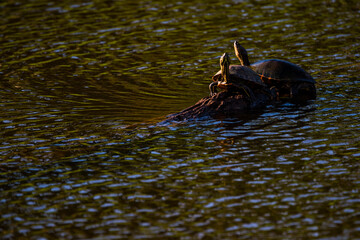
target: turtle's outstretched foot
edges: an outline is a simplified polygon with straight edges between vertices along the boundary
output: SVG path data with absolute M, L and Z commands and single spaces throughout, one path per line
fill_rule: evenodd
M 237 84 L 231 83 L 231 85 L 241 90 L 243 90 L 243 93 L 244 91 L 246 95 L 249 99 L 251 103 L 255 101 L 256 100 L 255 96 L 253 92 L 248 86 L 241 84 Z
M 216 90 L 218 85 L 218 81 L 214 81 L 216 82 L 212 82 L 210 85 L 209 83 L 210 97 L 216 94 L 217 90 Z

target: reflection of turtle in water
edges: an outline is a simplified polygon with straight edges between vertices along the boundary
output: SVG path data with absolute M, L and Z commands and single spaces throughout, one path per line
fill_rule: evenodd
M 233 91 L 240 90 L 244 91 L 247 96 L 250 97 L 250 101 L 256 100 L 253 91 L 255 89 L 260 89 L 265 90 L 267 94 L 271 93 L 267 90 L 267 86 L 261 80 L 257 73 L 245 66 L 237 65 L 230 65 L 230 58 L 228 54 L 224 53 L 220 59 L 220 64 L 221 70 L 216 73 L 212 78 L 214 82 L 209 85 L 210 93 L 212 97 L 215 93 L 217 87 Z
M 311 77 L 312 76 L 300 67 L 294 64 L 287 61 L 277 59 L 273 59 L 260 61 L 250 65 L 247 52 L 245 48 L 240 45 L 236 40 L 234 46 L 235 53 L 240 61 L 241 65 L 249 67 L 257 73 L 260 77 L 262 81 L 270 87 L 275 86 L 278 90 L 280 94 L 280 97 L 287 97 L 287 96 L 291 99 L 315 99 L 316 95 L 315 80 Z

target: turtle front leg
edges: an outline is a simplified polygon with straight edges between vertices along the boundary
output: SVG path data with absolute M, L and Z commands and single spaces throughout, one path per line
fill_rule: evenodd
M 235 83 L 231 83 L 231 85 L 239 89 L 242 89 L 246 94 L 249 98 L 251 102 L 255 101 L 256 100 L 255 96 L 253 92 L 248 86 L 241 84 Z
M 216 90 L 218 85 L 218 81 L 214 81 L 216 82 L 211 82 L 213 83 L 209 84 L 210 96 L 211 96 L 215 95 L 217 91 Z

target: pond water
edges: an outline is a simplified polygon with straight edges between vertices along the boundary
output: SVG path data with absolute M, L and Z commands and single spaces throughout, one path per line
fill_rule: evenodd
M 360 23 L 360 1 L 311 0 L 293 1 L 242 0 L 224 1 L 117 1 L 105 0 L 71 1 L 15 0 L 0 2 L 0 108 L 1 145 L 0 151 L 0 239 L 193 239 L 273 239 L 284 238 L 351 239 L 360 238 Z M 289 60 L 305 68 L 317 81 L 318 99 L 302 107 L 286 103 L 269 107 L 260 112 L 244 114 L 244 118 L 199 121 L 162 125 L 156 124 L 168 114 L 178 112 L 208 95 L 208 86 L 212 75 L 219 70 L 219 56 L 228 51 L 235 62 L 232 45 L 236 39 L 248 50 L 251 61 L 273 58 Z

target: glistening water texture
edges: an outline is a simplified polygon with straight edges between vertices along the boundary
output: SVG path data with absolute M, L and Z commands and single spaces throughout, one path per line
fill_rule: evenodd
M 360 239 L 360 112 L 360 60 L 360 3 L 356 1 L 191 1 L 68 1 L 18 0 L 0 2 L 0 108 L 1 145 L 0 149 L 0 239 L 280 239 L 314 238 L 319 239 Z M 179 111 L 207 95 L 211 77 L 219 68 L 219 56 L 228 51 L 236 63 L 231 44 L 235 39 L 248 49 L 251 61 L 273 58 L 285 59 L 300 65 L 312 74 L 317 81 L 318 99 L 304 106 L 295 106 L 288 103 L 269 107 L 261 112 L 245 114 L 243 119 L 196 121 L 162 126 L 155 124 L 168 114 Z

